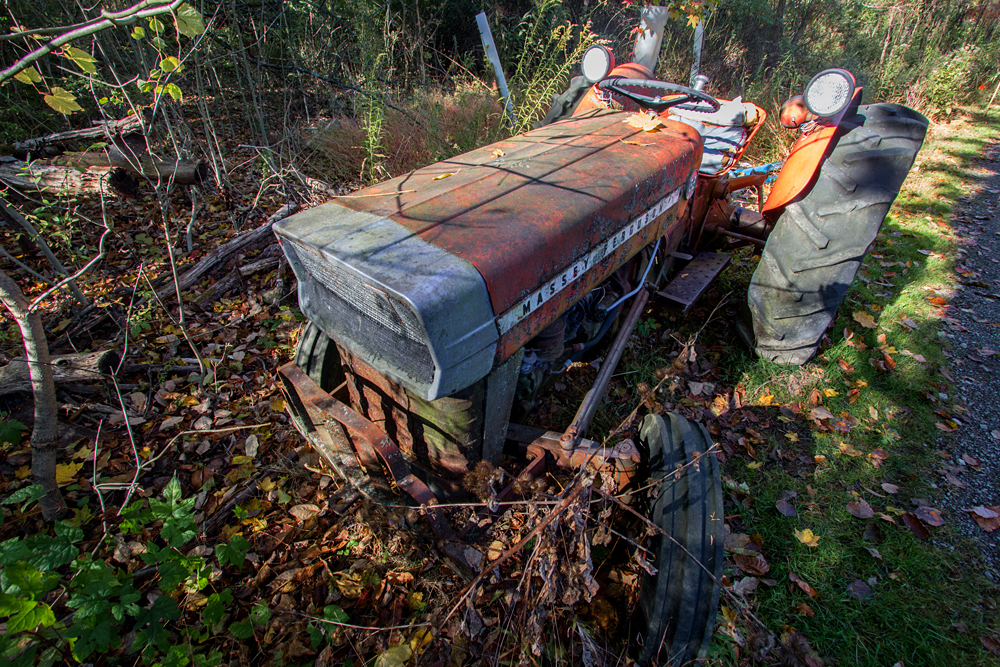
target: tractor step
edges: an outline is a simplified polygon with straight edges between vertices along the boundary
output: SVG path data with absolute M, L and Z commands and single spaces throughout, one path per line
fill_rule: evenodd
M 725 267 L 731 258 L 729 254 L 722 253 L 700 252 L 685 266 L 678 272 L 677 276 L 660 291 L 658 295 L 680 304 L 685 312 L 691 307 Z

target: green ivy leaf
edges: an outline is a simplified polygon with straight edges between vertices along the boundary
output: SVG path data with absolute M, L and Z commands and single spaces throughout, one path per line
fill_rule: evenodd
M 4 593 L 0 593 L 0 616 L 10 616 L 30 609 L 36 604 L 34 601 L 21 598 L 11 594 Z
M 175 20 L 177 31 L 182 35 L 189 37 L 194 37 L 205 32 L 205 27 L 202 14 L 186 3 L 182 3 L 176 11 Z
M 57 521 L 55 525 L 55 532 L 57 536 L 67 539 L 71 543 L 81 542 L 84 538 L 84 530 L 65 521 Z
M 92 55 L 76 47 L 68 46 L 62 50 L 62 55 L 70 59 L 85 72 L 91 74 L 95 74 L 97 70 L 93 63 L 98 62 Z
M 161 578 L 160 583 L 160 588 L 165 592 L 169 592 L 175 590 L 189 575 L 188 569 L 180 562 L 176 560 L 169 560 L 157 566 L 157 571 Z
M 82 107 L 77 102 L 74 94 L 59 87 L 53 87 L 49 93 L 42 98 L 46 104 L 58 112 L 69 116 L 77 111 L 82 111 Z
M 183 98 L 183 93 L 180 87 L 174 83 L 170 82 L 163 88 L 175 101 L 179 101 Z
M 251 609 L 250 618 L 254 625 L 264 625 L 271 619 L 271 613 L 265 601 L 260 601 Z
M 160 51 L 165 51 L 167 48 L 167 43 L 159 36 L 155 36 L 157 37 L 152 38 L 151 43 Z
M 144 28 L 141 26 L 135 26 L 130 36 L 134 39 L 139 40 L 145 37 L 146 33 Z
M 160 69 L 164 72 L 169 72 L 175 70 L 179 65 L 179 61 L 175 56 L 171 56 L 162 59 L 160 63 Z
M 46 604 L 42 602 L 32 602 L 30 607 L 9 619 L 7 623 L 7 631 L 11 632 L 32 631 L 40 625 L 43 627 L 49 627 L 55 623 L 55 617 L 51 608 Z
M 202 612 L 202 619 L 208 626 L 213 626 L 220 622 L 224 617 L 226 610 L 233 600 L 232 592 L 228 589 L 224 589 L 221 593 L 214 593 L 210 595 L 206 604 Z
M 247 639 L 253 636 L 253 625 L 249 618 L 246 620 L 234 623 L 229 626 L 230 632 L 238 639 Z
M 158 18 L 153 17 L 148 19 L 148 24 L 150 29 L 153 33 L 158 34 L 162 33 L 164 29 L 164 25 Z
M 340 607 L 338 605 L 332 604 L 324 607 L 324 619 L 339 623 L 349 623 L 350 619 L 348 614 Z
M 28 85 L 31 85 L 42 82 L 42 78 L 37 69 L 33 66 L 32 66 L 17 73 L 14 77 L 17 80 Z M 10 423 L 18 424 L 22 426 L 22 430 L 27 427 L 14 420 Z M 0 424 L 0 434 L 2 430 L 5 424 Z M 3 437 L 1 433 L 0 435 L 0 442 L 4 442 Z M 15 445 L 17 441 L 8 441 Z
M 0 505 L 15 504 L 23 501 L 32 502 L 37 500 L 45 495 L 44 487 L 36 484 L 20 488 L 9 496 L 0 501 Z
M 234 535 L 228 544 L 219 544 L 216 548 L 216 555 L 221 566 L 232 565 L 240 568 L 245 560 L 245 556 L 251 545 L 250 542 L 240 535 Z

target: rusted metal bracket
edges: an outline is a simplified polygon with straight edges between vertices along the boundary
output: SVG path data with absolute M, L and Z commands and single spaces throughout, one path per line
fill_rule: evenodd
M 482 557 L 475 549 L 459 542 L 442 510 L 433 508 L 438 501 L 427 485 L 411 473 L 403 455 L 383 430 L 322 390 L 313 380 L 294 363 L 289 363 L 278 369 L 284 380 L 291 384 L 301 401 L 310 410 L 315 410 L 344 426 L 349 432 L 358 457 L 371 477 L 374 468 L 381 471 L 380 459 L 396 486 L 404 491 L 419 504 L 434 534 L 441 542 L 441 549 L 460 565 L 470 571 L 477 570 Z

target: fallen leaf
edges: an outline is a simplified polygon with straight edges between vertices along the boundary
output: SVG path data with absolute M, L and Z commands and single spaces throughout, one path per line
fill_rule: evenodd
M 776 506 L 777 510 L 785 517 L 793 517 L 797 516 L 797 512 L 794 506 L 785 499 L 777 500 Z
M 854 457 L 859 457 L 863 455 L 862 452 L 858 451 L 852 444 L 844 442 L 840 442 L 840 447 L 841 453 Z
M 766 574 L 771 569 L 762 554 L 734 554 L 733 559 L 739 569 L 749 574 L 759 576 Z
M 858 311 L 853 313 L 852 318 L 862 326 L 869 329 L 876 328 L 877 325 L 873 317 L 868 313 L 864 311 Z
M 921 523 L 911 512 L 904 512 L 901 516 L 903 522 L 917 538 L 924 540 L 929 539 L 929 533 L 923 523 Z
M 864 499 L 861 499 L 857 501 L 850 501 L 847 505 L 847 511 L 853 516 L 860 519 L 869 519 L 874 517 L 874 511 Z
M 495 159 L 501 157 L 505 156 L 505 152 L 498 148 L 491 152 L 491 158 Z
M 494 540 L 489 546 L 487 553 L 487 558 L 491 561 L 496 560 L 501 557 L 505 549 L 505 545 L 502 542 Z
M 883 448 L 875 448 L 867 457 L 875 468 L 879 468 L 889 456 Z
M 819 537 L 814 534 L 812 530 L 807 528 L 803 530 L 795 530 L 794 533 L 795 537 L 801 542 L 807 546 L 812 547 L 817 547 L 818 545 Z
M 880 544 L 883 540 L 883 536 L 877 523 L 871 523 L 867 525 L 863 534 L 864 539 L 866 539 L 876 544 Z
M 179 416 L 174 417 L 170 417 L 166 419 L 162 422 L 160 426 L 159 431 L 165 431 L 182 422 L 184 418 Z
M 286 401 L 282 398 L 277 398 L 270 401 L 270 409 L 274 412 L 279 413 L 283 413 L 286 408 Z
M 822 406 L 818 406 L 810 409 L 810 419 L 817 420 L 831 419 L 835 417 L 829 410 Z
M 893 494 L 898 493 L 899 487 L 893 484 L 889 483 L 881 483 L 881 487 L 886 493 Z
M 303 522 L 319 513 L 320 509 L 316 504 L 306 504 L 293 505 L 288 511 L 291 515 L 301 522 Z
M 944 525 L 945 522 L 939 510 L 924 506 L 921 506 L 916 509 L 914 513 L 917 518 L 928 525 L 936 527 Z
M 259 444 L 258 439 L 256 435 L 251 435 L 247 437 L 245 444 L 245 450 L 246 456 L 253 458 L 257 456 Z
M 759 584 L 760 579 L 750 576 L 745 576 L 733 585 L 731 590 L 735 593 L 746 596 L 750 595 L 755 591 Z
M 980 465 L 979 461 L 967 453 L 963 453 L 962 459 L 967 465 L 975 467 Z
M 966 488 L 966 484 L 960 480 L 951 473 L 945 470 L 944 476 L 949 483 L 959 488 Z
M 884 521 L 894 524 L 896 523 L 895 519 L 889 515 L 881 512 L 877 513 L 878 518 Z
M 815 613 L 809 605 L 803 602 L 796 605 L 796 609 L 798 612 L 800 614 L 807 617 L 814 617 Z
M 992 636 L 983 635 L 981 638 L 982 643 L 985 648 L 996 656 L 1000 658 L 1000 640 Z
M 991 532 L 1000 528 L 1000 506 L 978 506 L 972 509 L 968 509 L 964 510 L 972 515 L 972 517 L 979 527 L 986 532 Z
M 861 601 L 869 599 L 874 594 L 871 588 L 868 584 L 861 580 L 856 580 L 847 587 L 847 592 L 853 599 Z
M 637 113 L 633 113 L 624 121 L 632 127 L 643 130 L 645 132 L 651 132 L 656 131 L 661 127 L 666 126 L 658 116 L 648 116 L 644 114 Z
M 977 352 L 984 357 L 989 357 L 997 354 L 995 350 L 985 347 L 977 349 Z
M 853 373 L 856 368 L 841 357 L 837 362 L 842 371 L 847 374 Z
M 1000 440 L 1000 430 L 995 429 L 991 431 L 991 434 L 994 439 Z
M 445 173 L 434 177 L 432 180 L 436 181 L 444 179 L 454 175 L 454 173 Z
M 62 486 L 68 484 L 73 481 L 83 466 L 83 462 L 77 463 L 56 464 L 55 477 L 57 485 Z
M 211 428 L 213 424 L 212 418 L 207 416 L 202 416 L 194 422 L 193 426 L 194 430 L 201 431 L 207 430 Z
M 880 560 L 882 559 L 882 555 L 880 554 L 878 550 L 872 547 L 865 547 L 866 550 L 874 557 Z
M 951 627 L 960 633 L 965 634 L 968 632 L 968 628 L 966 624 L 961 621 L 957 621 L 959 622 L 952 623 Z
M 789 578 L 794 583 L 804 592 L 812 598 L 816 598 L 820 597 L 813 587 L 805 581 L 800 578 L 793 572 L 789 570 Z

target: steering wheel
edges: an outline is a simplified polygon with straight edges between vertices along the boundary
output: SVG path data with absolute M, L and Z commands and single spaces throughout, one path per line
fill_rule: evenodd
M 659 112 L 672 107 L 685 110 L 706 112 L 705 103 L 714 111 L 718 111 L 721 105 L 715 98 L 708 94 L 690 87 L 658 80 L 613 78 L 603 80 L 597 85 L 600 89 L 610 91 L 626 97 L 643 107 Z M 644 88 L 658 90 L 679 95 L 668 99 L 662 99 L 658 96 L 654 97 L 629 90 L 629 88 Z

